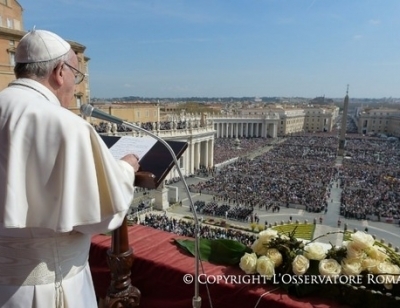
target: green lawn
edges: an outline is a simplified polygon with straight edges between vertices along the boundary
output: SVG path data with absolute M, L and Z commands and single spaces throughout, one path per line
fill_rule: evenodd
M 297 238 L 300 238 L 308 240 L 312 240 L 314 235 L 315 225 L 313 224 L 285 224 L 287 225 L 283 225 L 273 226 L 272 229 L 276 230 L 280 233 L 286 234 L 287 235 L 295 230 L 294 236 Z

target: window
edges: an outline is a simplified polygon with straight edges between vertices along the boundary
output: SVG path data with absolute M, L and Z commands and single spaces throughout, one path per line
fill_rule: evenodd
M 10 64 L 11 66 L 15 66 L 15 54 L 14 52 L 10 52 L 9 54 L 10 60 Z
M 13 29 L 13 20 L 9 18 L 7 18 L 7 28 Z
M 21 27 L 21 22 L 18 20 L 14 19 L 14 29 L 17 30 L 22 30 Z

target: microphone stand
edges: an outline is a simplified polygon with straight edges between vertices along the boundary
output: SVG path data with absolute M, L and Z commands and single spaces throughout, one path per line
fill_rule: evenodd
M 201 308 L 201 298 L 199 295 L 199 265 L 200 261 L 199 254 L 199 248 L 200 228 L 199 221 L 190 192 L 188 186 L 180 168 L 175 154 L 173 150 L 167 142 L 158 136 L 151 132 L 145 129 L 138 126 L 132 124 L 128 122 L 119 120 L 117 123 L 130 128 L 137 131 L 140 131 L 154 138 L 162 143 L 169 151 L 172 157 L 177 170 L 181 179 L 183 183 L 190 202 L 190 206 L 192 210 L 194 219 L 195 245 L 194 249 L 195 251 L 195 279 L 194 284 L 195 288 L 194 292 L 194 296 L 192 300 L 192 308 Z
M 194 219 L 195 245 L 195 276 L 194 287 L 195 285 L 194 296 L 192 302 L 193 308 L 201 308 L 201 298 L 199 295 L 199 265 L 200 261 L 199 254 L 199 249 L 200 227 L 198 218 L 190 192 L 188 186 L 179 166 L 176 156 L 173 150 L 167 142 L 158 136 L 151 132 L 133 124 L 132 124 L 112 115 L 106 113 L 95 108 L 89 104 L 85 104 L 80 107 L 81 114 L 87 117 L 93 117 L 125 126 L 137 131 L 140 131 L 152 137 L 163 144 L 167 148 L 170 153 L 172 157 L 177 170 L 181 179 L 183 183 L 190 202 L 190 206 L 192 210 Z

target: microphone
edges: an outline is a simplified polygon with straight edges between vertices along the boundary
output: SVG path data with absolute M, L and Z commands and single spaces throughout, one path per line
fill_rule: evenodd
M 199 262 L 200 264 L 199 251 L 200 225 L 196 210 L 186 181 L 179 166 L 179 164 L 175 154 L 173 150 L 167 142 L 158 136 L 151 132 L 143 128 L 128 122 L 124 121 L 121 119 L 112 115 L 110 115 L 96 108 L 89 104 L 83 104 L 80 108 L 81 114 L 87 117 L 94 117 L 106 121 L 122 125 L 123 126 L 128 127 L 134 130 L 142 132 L 152 137 L 163 144 L 169 151 L 172 157 L 180 178 L 182 181 L 189 200 L 190 206 L 193 214 L 194 222 L 195 244 L 195 254 L 194 252 L 195 260 L 195 276 L 194 287 L 195 285 L 194 296 L 192 302 L 193 308 L 201 308 L 201 298 L 199 295 Z
M 93 117 L 110 122 L 111 122 L 122 125 L 124 121 L 114 116 L 100 110 L 96 108 L 89 104 L 85 104 L 80 106 L 80 113 L 87 117 Z

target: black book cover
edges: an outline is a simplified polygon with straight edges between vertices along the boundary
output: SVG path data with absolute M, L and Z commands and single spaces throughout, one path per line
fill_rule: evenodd
M 170 152 L 162 142 L 157 141 L 153 146 L 141 159 L 139 163 L 140 167 L 139 171 L 149 172 L 154 175 L 154 187 L 145 187 L 148 188 L 157 188 L 162 182 L 165 178 L 169 172 L 175 165 L 173 158 Z M 173 141 L 165 140 L 172 149 L 176 156 L 178 161 L 188 146 L 187 142 L 177 141 Z M 112 136 L 100 135 L 103 140 L 109 149 L 116 144 L 120 138 L 120 136 Z M 134 153 L 134 147 L 131 152 Z

